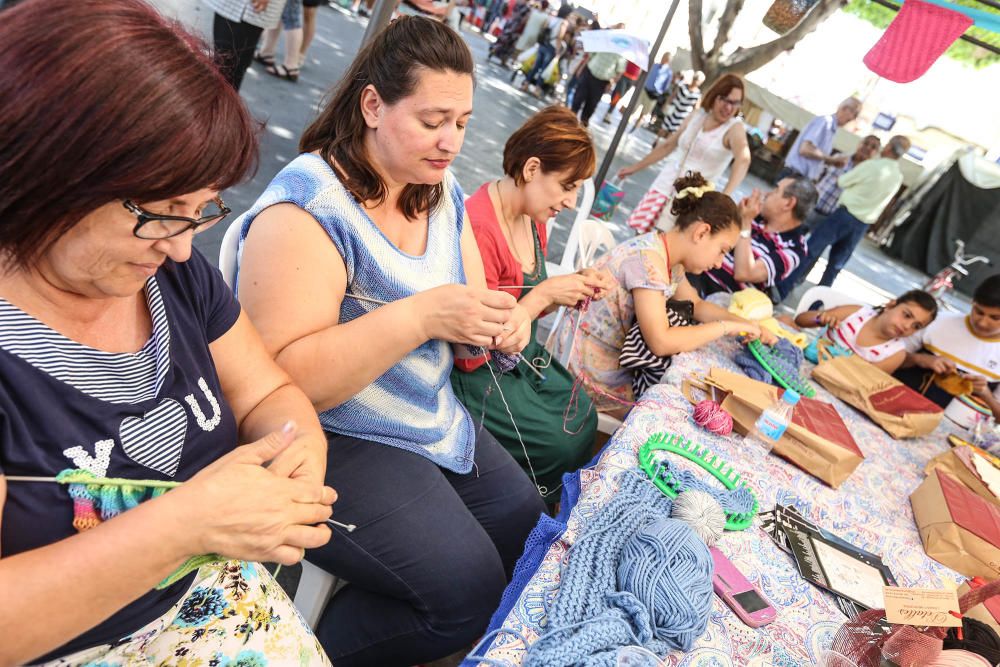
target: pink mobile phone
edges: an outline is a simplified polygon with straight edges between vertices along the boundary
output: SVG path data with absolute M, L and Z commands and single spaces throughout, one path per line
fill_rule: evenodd
M 776 611 L 761 593 L 729 560 L 723 553 L 713 546 L 710 550 L 714 561 L 715 569 L 713 580 L 713 587 L 715 592 L 734 612 L 749 627 L 760 627 L 776 619 Z

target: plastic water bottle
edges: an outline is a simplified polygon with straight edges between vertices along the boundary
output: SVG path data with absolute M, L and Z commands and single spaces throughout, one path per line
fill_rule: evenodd
M 752 442 L 761 444 L 765 450 L 769 452 L 777 441 L 781 438 L 791 420 L 794 407 L 800 400 L 799 394 L 792 390 L 785 390 L 781 398 L 762 412 L 749 436 Z

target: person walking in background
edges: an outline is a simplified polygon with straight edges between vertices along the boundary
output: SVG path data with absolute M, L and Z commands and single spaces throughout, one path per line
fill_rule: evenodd
M 306 55 L 310 47 L 315 36 L 317 20 L 318 8 L 322 0 L 302 0 L 303 8 L 303 31 L 298 66 L 303 67 L 306 61 Z
M 559 55 L 568 25 L 566 18 L 572 10 L 571 6 L 563 5 L 556 16 L 550 16 L 547 23 L 543 26 L 539 36 L 538 47 L 535 62 L 521 87 L 521 91 L 530 91 L 532 87 L 540 90 L 543 86 L 542 75 L 550 63 Z M 533 93 L 538 94 L 537 90 Z
M 538 43 L 543 28 L 547 26 L 550 16 L 548 11 L 549 5 L 549 0 L 541 0 L 540 4 L 536 4 L 532 9 L 527 19 L 523 29 L 514 46 L 514 55 L 515 57 Z
M 664 105 L 667 109 L 664 115 L 663 126 L 658 132 L 657 140 L 653 144 L 653 149 L 657 146 L 661 138 L 667 138 L 679 129 L 685 120 L 698 104 L 702 95 L 701 86 L 704 82 L 705 76 L 701 71 L 686 70 L 674 87 Z
M 579 81 L 573 94 L 571 110 L 578 114 L 583 125 L 587 126 L 589 121 L 602 97 L 613 85 L 615 80 L 624 72 L 626 65 L 626 60 L 620 55 L 605 52 L 591 54 L 582 69 Z
M 526 0 L 517 0 L 510 16 L 506 21 L 500 35 L 488 51 L 487 63 L 492 58 L 497 58 L 502 66 L 507 66 L 509 60 L 514 54 L 516 44 L 524 29 L 528 18 L 531 12 L 531 7 Z
M 842 189 L 838 183 L 838 178 L 866 160 L 873 158 L 878 154 L 881 148 L 881 141 L 876 135 L 868 135 L 859 144 L 854 153 L 843 166 L 827 165 L 822 171 L 817 183 L 818 200 L 815 207 L 806 220 L 804 226 L 806 231 L 816 228 L 822 221 L 836 210 Z M 812 267 L 807 267 L 806 272 Z
M 663 54 L 659 63 L 654 65 L 647 78 L 639 99 L 638 106 L 639 113 L 631 130 L 635 131 L 643 121 L 646 116 L 650 115 L 655 107 L 662 102 L 663 97 L 668 91 L 673 80 L 673 71 L 669 64 L 671 56 L 669 51 Z
M 908 151 L 911 144 L 905 136 L 898 135 L 891 138 L 879 157 L 868 160 L 838 178 L 838 184 L 843 190 L 838 201 L 838 208 L 815 228 L 809 238 L 809 251 L 807 260 L 789 279 L 793 285 L 803 281 L 808 270 L 829 247 L 830 250 L 828 262 L 819 285 L 832 286 L 836 277 L 844 267 L 869 226 L 875 222 L 896 193 L 904 180 L 898 162 Z
M 576 57 L 582 47 L 578 41 L 580 32 L 586 28 L 586 21 L 581 17 L 571 13 L 567 20 L 568 25 L 564 35 L 562 49 L 559 58 L 560 73 L 565 73 L 569 71 L 570 65 Z
M 503 17 L 507 9 L 508 4 L 507 0 L 490 0 L 487 6 L 486 13 L 483 24 L 483 34 L 489 34 L 494 22 Z
M 688 116 L 679 130 L 637 163 L 623 167 L 617 173 L 617 178 L 623 179 L 648 167 L 671 155 L 673 157 L 662 168 L 659 175 L 632 213 L 627 224 L 638 233 L 646 233 L 656 226 L 668 230 L 673 223 L 664 215 L 674 194 L 673 184 L 679 176 L 691 170 L 702 174 L 713 186 L 732 162 L 730 177 L 722 193 L 731 195 L 747 175 L 751 157 L 744 126 L 737 114 L 744 100 L 744 81 L 734 74 L 726 74 L 719 78 L 706 94 L 701 103 L 702 108 Z
M 844 166 L 849 158 L 845 155 L 832 153 L 833 144 L 837 129 L 856 119 L 862 108 L 862 102 L 855 97 L 849 97 L 841 103 L 834 114 L 813 118 L 803 129 L 796 139 L 786 159 L 782 170 L 779 175 L 779 179 L 790 176 L 801 175 L 816 181 L 825 165 L 840 167 Z
M 217 63 L 226 78 L 236 90 L 240 89 L 244 75 L 252 60 L 258 42 L 263 31 L 277 26 L 284 7 L 281 0 L 205 0 L 206 5 L 214 11 L 213 26 L 214 51 Z
M 626 61 L 625 68 L 614 87 L 609 105 L 601 121 L 606 124 L 610 123 L 610 116 L 621 100 L 625 95 L 636 83 L 643 70 L 638 65 L 630 61 Z
M 261 47 L 254 59 L 265 66 L 265 70 L 268 74 L 294 82 L 298 81 L 302 53 L 301 49 L 303 41 L 303 5 L 302 0 L 286 0 L 281 16 L 281 25 L 264 31 Z M 283 64 L 276 63 L 275 58 L 277 46 L 283 30 L 285 38 Z
M 369 18 L 371 14 L 372 6 L 374 4 L 374 0 L 355 0 L 350 7 L 350 11 L 355 14 L 364 18 Z

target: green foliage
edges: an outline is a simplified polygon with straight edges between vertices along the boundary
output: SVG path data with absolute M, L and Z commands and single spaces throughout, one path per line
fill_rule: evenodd
M 977 68 L 1000 62 L 1000 56 L 978 46 L 962 40 L 958 40 L 947 50 L 946 55 L 967 65 Z M 880 28 L 886 28 L 896 15 L 895 11 L 869 0 L 851 0 L 844 10 L 865 20 Z M 965 33 L 1000 49 L 1000 34 L 973 26 Z M 1000 14 L 998 10 L 974 0 L 949 0 L 956 4 L 992 13 Z

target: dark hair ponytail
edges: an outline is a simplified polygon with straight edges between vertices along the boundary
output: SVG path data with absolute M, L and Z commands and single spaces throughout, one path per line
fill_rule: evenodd
M 688 194 L 681 196 L 674 195 L 671 205 L 671 213 L 676 216 L 676 227 L 683 230 L 700 220 L 709 225 L 713 235 L 734 226 L 739 226 L 739 210 L 734 201 L 727 195 L 714 191 L 708 191 L 699 196 Z M 674 181 L 674 191 L 679 194 L 687 188 L 702 188 L 708 185 L 708 181 L 700 173 L 688 171 L 685 175 Z

